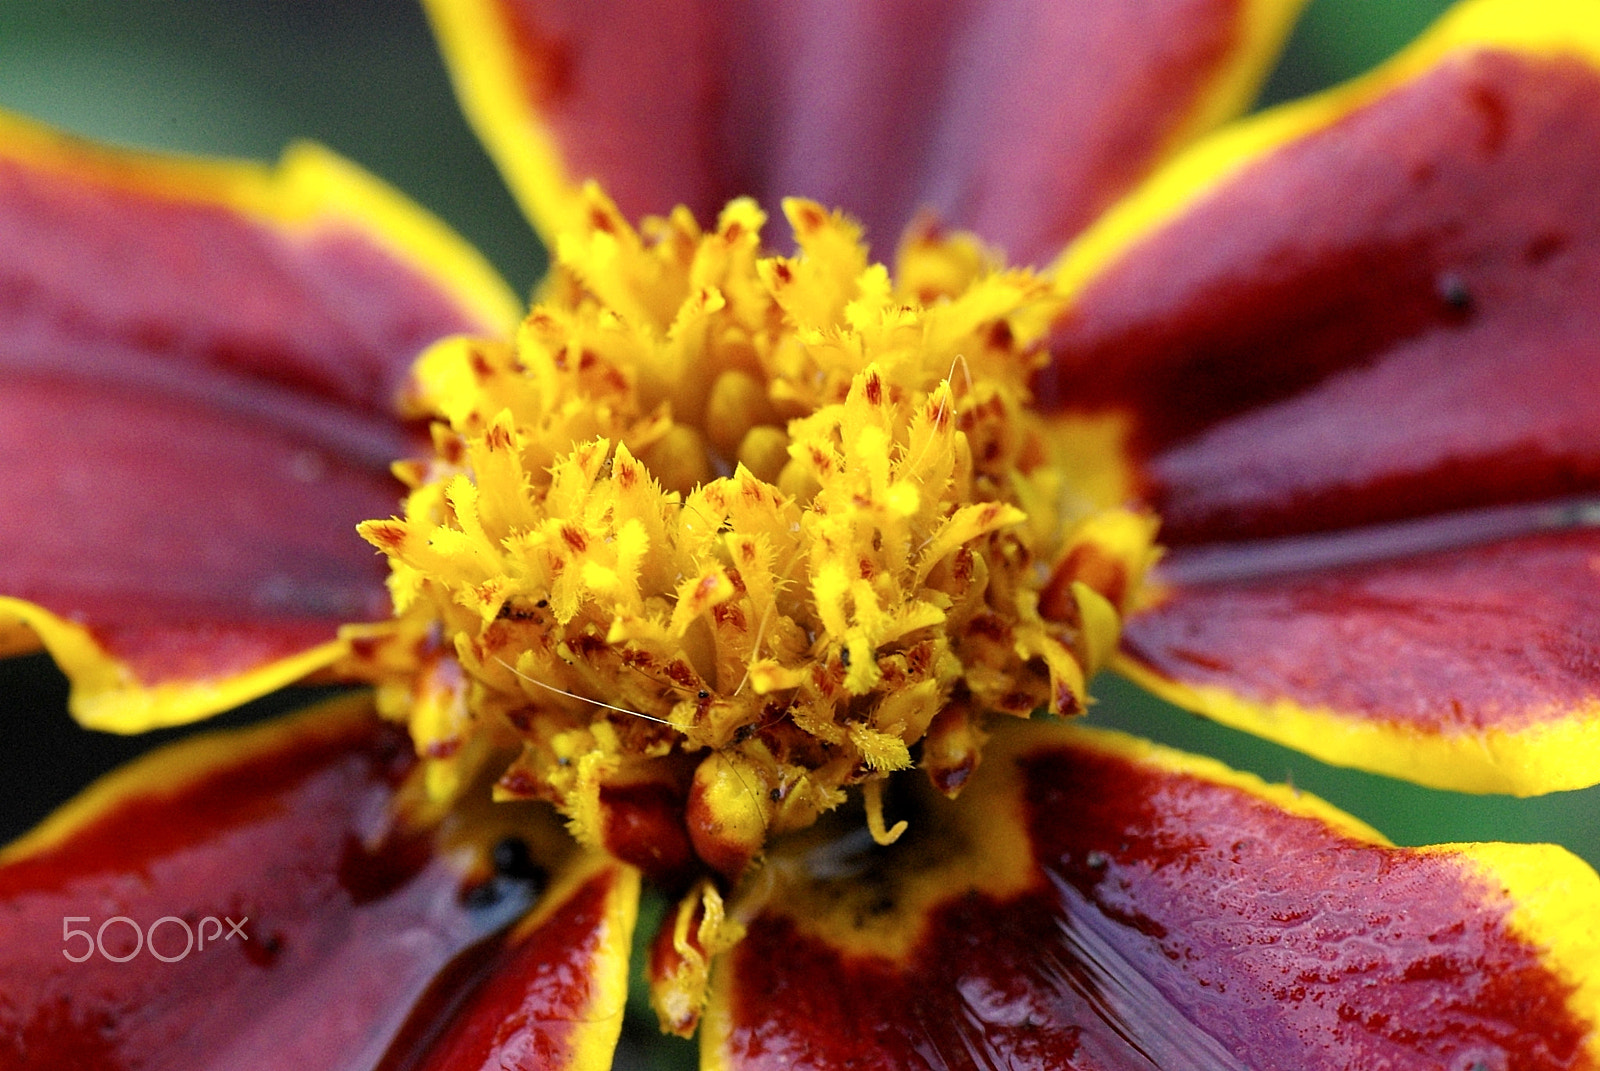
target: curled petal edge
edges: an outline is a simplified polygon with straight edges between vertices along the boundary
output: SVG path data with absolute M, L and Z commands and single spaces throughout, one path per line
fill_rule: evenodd
M 347 653 L 348 645 L 337 638 L 215 679 L 179 679 L 148 683 L 140 680 L 130 667 L 97 640 L 91 630 L 22 599 L 0 596 L 0 617 L 13 616 L 18 626 L 0 619 L 0 655 L 20 654 L 43 647 L 71 681 L 69 712 L 86 728 L 128 734 L 192 723 L 294 683 L 330 666 Z
M 584 853 L 566 864 L 557 883 L 543 894 L 537 907 L 508 931 L 499 945 L 499 956 L 475 990 L 452 1008 L 432 1047 L 400 1064 L 415 1071 L 434 1071 L 465 1066 L 526 1067 L 529 1053 L 538 1053 L 539 1067 L 559 1071 L 608 1071 L 622 1031 L 632 940 L 639 907 L 640 873 L 598 853 Z M 593 942 L 582 954 L 584 959 L 553 963 L 537 954 L 559 940 L 560 934 L 540 932 L 571 920 L 573 910 L 598 891 L 601 901 L 589 931 L 578 935 Z M 579 1006 L 568 1003 L 582 986 L 578 973 L 583 972 L 590 989 Z M 540 996 L 552 1002 L 542 1006 Z

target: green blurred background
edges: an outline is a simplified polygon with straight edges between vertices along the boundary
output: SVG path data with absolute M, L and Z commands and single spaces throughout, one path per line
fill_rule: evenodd
M 397 185 L 443 217 L 488 254 L 518 289 L 527 291 L 542 270 L 542 255 L 459 116 L 420 14 L 408 0 L 0 0 L 0 104 L 84 134 L 125 144 L 270 159 L 297 136 L 321 140 Z M 1151 699 L 1119 681 L 1103 678 L 1095 688 L 1102 701 L 1091 717 L 1322 794 L 1403 843 L 1488 839 L 1559 842 L 1600 864 L 1596 790 L 1525 800 L 1441 794 L 1334 768 L 1211 724 Z M 171 733 L 130 740 L 85 733 L 66 722 L 63 681 L 46 660 L 32 657 L 0 666 L 0 842 L 16 835 L 93 776 Z M 1447 6 L 1442 0 L 1314 0 L 1265 94 L 1266 101 L 1283 100 L 1357 74 L 1401 46 Z M 257 705 L 226 720 L 243 721 L 304 697 L 297 695 Z

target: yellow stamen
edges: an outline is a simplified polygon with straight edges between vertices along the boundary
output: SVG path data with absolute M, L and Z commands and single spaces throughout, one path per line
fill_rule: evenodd
M 882 778 L 919 763 L 951 794 L 977 759 L 986 718 L 1082 711 L 1085 675 L 1105 658 L 1151 554 L 1148 519 L 1116 511 L 1100 516 L 1067 467 L 1071 455 L 1030 408 L 1029 382 L 1046 360 L 1044 337 L 1059 310 L 1054 289 L 1027 271 L 1008 270 L 972 238 L 916 234 L 903 245 L 895 272 L 871 263 L 854 222 L 806 201 L 784 202 L 798 255 L 769 256 L 759 244 L 765 216 L 750 200 L 731 203 L 708 232 L 681 210 L 633 229 L 597 189 L 588 190 L 588 228 L 557 243 L 557 265 L 513 344 L 453 339 L 425 353 L 412 376 L 408 404 L 433 421 L 434 456 L 396 466 L 411 488 L 403 518 L 367 522 L 361 532 L 389 557 L 398 619 L 380 658 L 386 710 L 403 711 L 397 695 L 439 690 L 413 651 L 456 662 L 462 683 L 448 699 L 413 705 L 417 743 L 474 736 L 516 750 L 499 794 L 552 800 L 584 841 L 609 847 L 606 785 L 641 782 L 678 785 L 694 850 L 731 877 L 775 834 L 807 825 L 863 784 L 872 835 L 884 844 Z M 442 774 L 433 780 L 443 793 L 462 781 Z
M 869 780 L 862 784 L 863 795 L 869 832 L 876 843 L 881 846 L 887 846 L 896 842 L 908 828 L 909 824 L 905 819 L 897 822 L 893 828 L 886 828 L 883 811 L 884 782 L 880 780 Z

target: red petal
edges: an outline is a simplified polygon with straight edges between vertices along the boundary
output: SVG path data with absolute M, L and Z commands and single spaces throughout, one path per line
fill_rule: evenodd
M 457 1004 L 461 962 L 514 963 L 526 978 L 530 959 L 562 979 L 568 992 L 528 989 L 524 1007 L 529 1016 L 549 1019 L 598 1009 L 569 998 L 589 980 L 625 973 L 626 931 L 620 958 L 612 944 L 632 924 L 631 877 L 607 864 L 580 866 L 556 882 L 505 953 L 497 939 L 474 945 L 529 902 L 526 873 L 489 877 L 485 860 L 498 834 L 541 835 L 527 810 L 427 831 L 404 818 L 401 792 L 414 758 L 404 736 L 374 721 L 366 701 L 355 701 L 248 733 L 202 737 L 156 753 L 94 787 L 5 854 L 0 877 L 0 1065 L 45 1068 L 284 1068 L 299 1071 L 374 1067 L 411 1013 L 402 1042 L 446 1029 Z M 491 970 L 479 993 L 509 984 Z M 591 909 L 598 889 L 608 905 L 597 917 Z M 602 1026 L 615 1042 L 620 1016 Z M 564 841 L 549 821 L 551 844 Z
M 349 165 L 311 147 L 297 148 L 273 174 L 255 166 L 182 162 L 97 149 L 12 118 L 0 116 L 0 412 L 0 592 L 43 608 L 6 607 L 31 624 L 80 684 L 75 710 L 125 730 L 184 720 L 249 697 L 332 660 L 337 622 L 382 612 L 381 568 L 352 532 L 357 521 L 393 511 L 398 494 L 385 466 L 406 447 L 392 413 L 393 391 L 412 358 L 435 337 L 461 331 L 500 333 L 514 320 L 514 303 L 486 265 L 437 223 Z M 122 709 L 96 710 L 96 701 L 121 690 Z M 291 654 L 299 661 L 262 668 Z
M 1126 623 L 1123 644 L 1137 679 L 1176 702 L 1340 765 L 1356 766 L 1444 788 L 1529 794 L 1586 786 L 1600 781 L 1600 707 L 1594 700 L 1600 675 L 1600 532 L 1576 531 L 1542 534 L 1398 560 L 1284 575 L 1202 582 L 1200 568 L 1251 567 L 1250 547 L 1207 556 L 1175 554 L 1171 566 L 1196 577 Z
M 628 958 L 638 894 L 637 875 L 614 864 L 596 863 L 578 880 L 549 897 L 552 902 L 500 941 L 460 959 L 436 983 L 433 1002 L 426 1002 L 391 1051 L 385 1067 L 410 1071 L 558 1071 L 563 1068 L 609 1067 L 619 1034 L 626 994 Z
M 1600 219 L 1592 209 L 1592 191 L 1600 180 L 1600 71 L 1576 58 L 1485 49 L 1451 53 L 1357 108 L 1341 97 L 1263 119 L 1209 150 L 1240 166 L 1212 190 L 1198 176 L 1181 213 L 1128 239 L 1084 285 L 1057 337 L 1058 368 L 1045 393 L 1075 409 L 1120 409 L 1133 413 L 1132 448 L 1145 460 L 1146 495 L 1164 517 L 1163 539 L 1179 543 L 1320 529 L 1600 489 Z M 1126 210 L 1131 219 L 1178 195 L 1152 188 Z
M 9 116 L 0 116 L 0 221 L 8 238 L 0 258 L 1 328 L 5 367 L 168 386 L 177 375 L 234 374 L 192 390 L 201 397 L 242 375 L 257 378 L 301 396 L 317 395 L 367 413 L 388 415 L 395 390 L 418 350 L 441 335 L 463 331 L 499 335 L 515 324 L 516 302 L 486 263 L 437 221 L 352 165 L 313 145 L 293 147 L 275 172 L 252 164 L 178 160 L 99 148 Z
M 1035 728 L 990 751 L 960 803 L 915 817 L 906 847 L 856 858 L 837 846 L 787 861 L 773 875 L 781 886 L 724 965 L 706 1027 L 717 1067 L 1236 1067 L 1291 1068 L 1410 1067 L 1571 1068 L 1594 1060 L 1596 933 L 1600 878 L 1560 848 L 1498 845 L 1395 849 L 1317 800 L 1123 737 Z M 832 876 L 801 877 L 807 865 Z
M 1299 4 L 1232 0 L 1174 0 L 1150 8 L 1108 0 L 961 5 L 889 0 L 868 4 L 657 2 L 572 3 L 559 0 L 441 0 L 429 5 L 467 110 L 531 212 L 547 228 L 560 223 L 572 183 L 597 177 L 631 219 L 685 204 L 707 221 L 733 196 L 752 195 L 772 207 L 784 196 L 804 196 L 843 207 L 864 221 L 879 248 L 891 247 L 914 212 L 925 206 L 1005 247 L 1016 261 L 1033 261 L 1050 253 L 1173 147 L 1246 103 Z
M 1160 512 L 1174 590 L 1126 628 L 1136 676 L 1175 701 L 1334 761 L 1455 788 L 1532 793 L 1600 780 L 1600 635 L 1587 625 L 1596 606 L 1590 535 L 1547 539 L 1539 532 L 1591 524 L 1591 513 L 1560 500 L 1600 486 L 1600 219 L 1591 208 L 1600 173 L 1600 34 L 1584 9 L 1493 1 L 1465 6 L 1393 65 L 1348 89 L 1252 121 L 1194 151 L 1132 198 L 1060 265 L 1074 304 L 1056 338 L 1060 360 L 1044 392 L 1072 409 L 1123 421 L 1144 498 Z M 1289 575 L 1341 563 L 1351 571 L 1329 578 Z M 1285 539 L 1231 550 L 1231 541 Z
M 298 433 L 261 412 L 229 412 L 219 399 L 190 399 L 72 376 L 11 374 L 0 398 L 0 457 L 10 459 L 0 497 L 0 592 L 32 601 L 62 617 L 90 622 L 99 641 L 144 683 L 219 676 L 255 665 L 253 658 L 234 665 L 194 639 L 208 628 L 225 636 L 282 634 L 307 645 L 330 641 L 339 621 L 380 617 L 387 609 L 381 564 L 353 533 L 357 522 L 395 511 L 399 488 L 371 459 L 353 460 L 314 428 Z M 370 435 L 397 456 L 406 446 L 397 429 L 370 428 Z M 269 408 L 273 397 L 259 388 L 227 400 Z M 329 406 L 321 416 L 329 430 L 360 420 Z

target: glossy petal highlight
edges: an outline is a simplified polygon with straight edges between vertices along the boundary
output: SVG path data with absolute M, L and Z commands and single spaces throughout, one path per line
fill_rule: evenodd
M 557 878 L 513 940 L 520 949 L 544 948 L 543 969 L 573 980 L 619 973 L 613 921 L 632 923 L 631 885 L 622 869 L 592 861 L 567 870 L 557 861 L 570 851 L 555 823 L 525 809 L 453 816 L 437 827 L 419 818 L 411 752 L 402 735 L 374 720 L 368 701 L 353 699 L 250 732 L 199 737 L 154 754 L 95 785 L 0 858 L 0 987 L 0 1061 L 8 1066 L 101 1068 L 370 1068 L 382 1059 L 399 1031 L 440 1033 L 460 994 L 439 1006 L 437 977 L 465 959 L 499 964 L 497 930 L 525 910 L 539 892 L 539 879 L 529 864 L 503 875 L 490 870 L 494 847 L 508 832 L 532 841 L 530 860 L 555 868 Z M 580 892 L 609 877 L 615 885 L 609 917 L 592 918 L 572 910 Z M 553 999 L 533 1012 L 558 1019 L 571 1007 Z M 483 987 L 505 983 L 491 972 Z
M 888 1066 L 1331 1068 L 1382 1066 L 1592 1067 L 1599 1006 L 1589 983 L 1600 949 L 1592 917 L 1600 902 L 1600 878 L 1559 848 L 1472 845 L 1420 850 L 1390 847 L 1368 829 L 1310 797 L 1125 737 L 1033 727 L 991 751 L 955 813 L 919 812 L 911 817 L 963 846 L 957 859 L 910 844 L 874 854 L 824 846 L 779 863 L 773 879 L 778 891 L 752 919 L 746 939 L 722 964 L 706 1028 L 712 1068 Z M 1553 896 L 1528 879 L 1539 868 L 1559 877 Z
M 385 466 L 406 444 L 393 417 L 394 391 L 421 346 L 450 332 L 506 333 L 516 321 L 516 303 L 484 262 L 439 223 L 353 166 L 312 145 L 293 148 L 275 172 L 254 165 L 199 163 L 100 149 L 13 117 L 0 120 L 0 385 L 0 593 L 36 604 L 8 603 L 7 649 L 22 647 L 21 620 L 79 677 L 95 679 L 75 695 L 75 710 L 95 725 L 131 730 L 192 719 L 250 697 L 334 659 L 336 622 L 382 611 L 379 569 L 341 533 L 398 497 Z M 222 651 L 191 686 L 187 681 L 215 641 Z
M 1246 105 L 1300 5 L 1296 0 L 1171 0 L 1151 9 L 1095 0 L 1063 4 L 729 4 L 706 0 L 577 4 L 547 0 L 441 0 L 428 5 L 464 106 L 531 216 L 549 237 L 583 210 L 574 194 L 584 179 L 599 179 L 631 220 L 683 204 L 705 219 L 736 195 L 753 195 L 769 208 L 788 195 L 847 205 L 880 250 L 896 240 L 912 216 L 923 207 L 1002 246 L 1017 264 L 1046 257 L 1173 148 Z
M 506 935 L 477 954 L 460 959 L 439 979 L 437 1007 L 409 1026 L 418 1036 L 415 1050 L 404 1032 L 382 1067 L 383 1071 L 459 1071 L 482 1068 L 497 1071 L 608 1071 L 622 1026 L 631 939 L 638 906 L 638 874 L 630 869 L 592 856 L 584 866 L 572 868 L 559 888 L 550 890 L 538 909 Z

